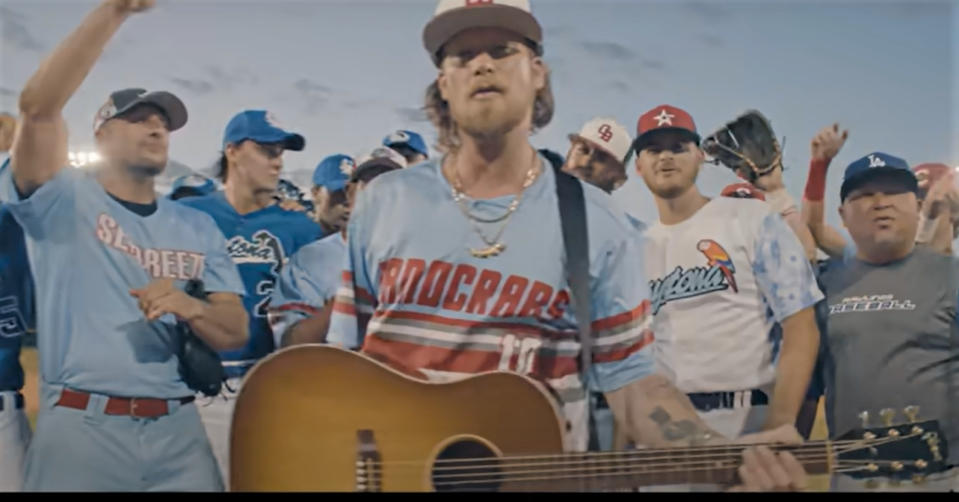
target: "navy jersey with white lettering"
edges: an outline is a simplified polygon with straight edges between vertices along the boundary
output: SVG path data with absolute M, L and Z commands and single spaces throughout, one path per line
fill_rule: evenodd
M 0 392 L 18 390 L 24 386 L 24 376 L 19 359 L 23 337 L 26 332 L 34 327 L 33 302 L 33 289 L 23 232 L 13 215 L 4 205 L 0 202 Z
M 130 290 L 139 289 L 159 279 L 172 279 L 181 289 L 189 279 L 201 279 L 209 292 L 243 294 L 243 287 L 235 266 L 226 254 L 224 239 L 209 216 L 171 201 L 159 198 L 155 210 L 145 215 L 137 214 L 105 191 L 94 172 L 66 167 L 26 198 L 22 198 L 15 187 L 10 169 L 0 170 L 0 198 L 24 231 L 36 289 L 37 333 L 42 381 L 92 393 L 121 397 L 173 399 L 196 394 L 181 379 L 177 354 L 181 345 L 175 316 L 168 314 L 155 321 L 147 321 Z
M 244 298 L 244 304 L 250 318 L 249 330 L 250 338 L 245 349 L 221 353 L 229 376 L 240 376 L 256 361 L 275 350 L 274 337 L 268 321 L 268 306 L 281 269 L 295 252 L 305 245 L 315 241 L 322 236 L 322 229 L 304 213 L 286 210 L 275 204 L 260 210 L 243 215 L 239 214 L 227 200 L 224 192 L 220 191 L 205 196 L 182 199 L 178 201 L 211 215 L 227 240 L 227 250 L 237 267 L 247 292 Z

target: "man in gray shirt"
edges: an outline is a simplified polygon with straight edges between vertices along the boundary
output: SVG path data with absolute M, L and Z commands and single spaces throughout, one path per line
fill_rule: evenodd
M 886 407 L 898 411 L 893 423 L 907 422 L 902 410 L 909 406 L 919 406 L 919 420 L 938 420 L 952 447 L 948 460 L 953 464 L 959 453 L 959 416 L 956 409 L 956 356 L 959 351 L 959 327 L 957 312 L 959 301 L 959 265 L 954 258 L 914 244 L 919 217 L 916 178 L 904 160 L 882 153 L 873 153 L 848 165 L 841 189 L 840 215 L 858 249 L 856 257 L 844 266 L 829 268 L 822 277 L 828 308 L 825 375 L 826 409 L 834 438 L 862 425 L 861 412 L 870 413 L 870 426 L 883 426 L 878 413 Z M 883 491 L 948 491 L 956 489 L 956 469 L 930 476 L 921 484 L 905 483 L 880 487 Z M 844 475 L 833 479 L 833 491 L 866 491 L 864 485 Z

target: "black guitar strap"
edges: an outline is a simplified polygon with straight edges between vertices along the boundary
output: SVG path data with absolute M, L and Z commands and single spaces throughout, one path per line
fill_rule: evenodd
M 562 171 L 562 161 L 555 153 L 541 151 L 554 167 L 557 195 L 566 259 L 567 276 L 571 293 L 571 303 L 577 323 L 579 340 L 581 347 L 581 371 L 585 379 L 592 363 L 591 304 L 590 298 L 589 249 L 587 221 L 583 187 L 578 179 Z M 588 393 L 589 422 L 589 451 L 596 451 L 600 450 L 596 428 L 592 395 Z

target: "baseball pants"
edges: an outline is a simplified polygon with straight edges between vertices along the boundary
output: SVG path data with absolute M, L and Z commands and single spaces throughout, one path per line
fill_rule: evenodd
M 168 401 L 169 414 L 155 418 L 141 418 L 104 414 L 108 396 L 92 395 L 85 410 L 57 406 L 63 387 L 43 383 L 41 387 L 41 406 L 36 431 L 28 449 L 25 470 L 24 491 L 122 492 L 223 492 L 223 484 L 196 407 L 193 403 L 183 404 L 175 400 Z
M 23 467 L 29 442 L 32 435 L 27 417 L 25 413 L 23 396 L 17 392 L 9 391 L 0 392 L 0 492 L 17 492 L 22 491 Z
M 230 446 L 232 419 L 236 400 L 242 379 L 236 378 L 227 381 L 222 394 L 214 398 L 203 397 L 198 405 L 200 416 L 219 468 L 225 486 L 228 492 L 230 484 L 229 478 Z
M 764 405 L 749 405 L 748 391 L 735 393 L 737 397 L 732 408 L 724 408 L 705 411 L 700 411 L 699 415 L 710 428 L 728 438 L 735 439 L 745 435 L 760 432 L 765 422 L 768 406 Z M 708 484 L 686 484 L 684 485 L 668 485 L 651 487 L 641 490 L 645 492 L 714 492 L 723 491 L 720 486 Z

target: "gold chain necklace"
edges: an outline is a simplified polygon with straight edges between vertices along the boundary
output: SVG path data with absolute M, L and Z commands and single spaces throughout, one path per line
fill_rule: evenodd
M 505 214 L 499 217 L 491 219 L 484 219 L 472 215 L 465 201 L 465 195 L 456 165 L 455 156 L 451 164 L 452 176 L 452 197 L 477 234 L 488 247 L 481 249 L 470 249 L 471 255 L 478 258 L 487 258 L 499 255 L 506 249 L 506 245 L 499 241 L 509 221 L 519 206 L 525 192 L 535 180 L 538 174 L 538 163 L 534 152 L 533 162 L 527 172 L 520 192 L 509 205 Z M 503 221 L 502 225 L 492 238 L 488 238 L 480 228 L 479 223 L 493 223 Z

